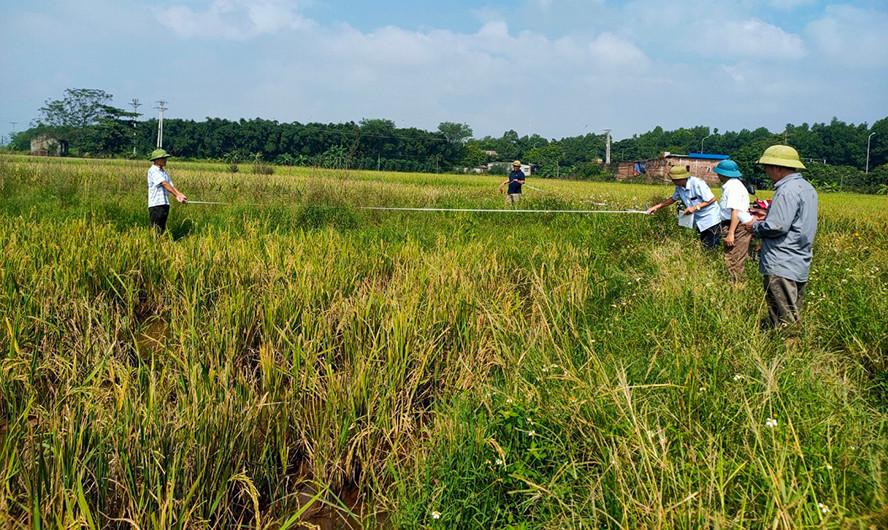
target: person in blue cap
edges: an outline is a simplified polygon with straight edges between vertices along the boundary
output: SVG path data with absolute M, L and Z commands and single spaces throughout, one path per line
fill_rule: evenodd
M 752 233 L 746 228 L 745 224 L 751 221 L 752 217 L 749 211 L 750 200 L 749 193 L 741 180 L 742 174 L 737 164 L 732 160 L 722 160 L 713 170 L 718 175 L 722 188 L 722 195 L 719 203 L 720 211 L 725 264 L 728 272 L 734 282 L 740 282 L 744 276 L 744 267 L 752 237 Z

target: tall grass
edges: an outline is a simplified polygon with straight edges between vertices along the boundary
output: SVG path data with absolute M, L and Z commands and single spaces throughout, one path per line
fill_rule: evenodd
M 369 527 L 514 528 L 880 527 L 886 525 L 886 355 L 888 220 L 884 198 L 822 194 L 821 225 L 801 339 L 789 342 L 756 326 L 764 312 L 757 273 L 750 263 L 746 285 L 730 287 L 718 255 L 705 253 L 664 214 L 655 218 L 383 213 L 358 210 L 359 205 L 503 206 L 494 178 L 341 172 L 278 168 L 273 176 L 231 175 L 220 165 L 170 163 L 176 185 L 194 199 L 231 202 L 223 207 L 173 206 L 170 237 L 156 238 L 145 225 L 144 164 L 115 161 L 95 163 L 0 157 L 0 241 L 4 257 L 0 271 L 0 519 L 10 528 L 293 528 L 303 524 L 328 524 L 330 511 Z M 527 207 L 582 207 L 587 200 L 637 208 L 668 189 L 550 181 L 527 197 Z

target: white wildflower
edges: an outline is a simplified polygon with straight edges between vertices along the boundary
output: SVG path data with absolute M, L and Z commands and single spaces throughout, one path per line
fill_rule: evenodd
M 497 466 L 502 466 L 503 464 L 503 460 L 498 458 L 495 462 Z
M 743 379 L 743 375 L 738 373 L 739 374 L 735 374 L 733 378 L 734 381 L 739 381 Z
M 533 430 L 532 430 L 528 432 L 528 436 L 531 437 L 532 437 L 536 436 L 536 432 Z
M 831 464 L 827 463 L 825 467 L 828 471 L 832 471 L 833 470 L 833 466 Z
M 822 513 L 822 514 L 826 515 L 830 512 L 830 508 L 828 506 L 823 503 L 818 503 L 818 507 Z
M 432 511 L 431 514 L 432 519 L 436 520 L 440 519 L 441 515 L 441 513 L 437 511 Z
M 774 428 L 777 427 L 778 423 L 776 419 L 772 418 L 769 417 L 766 421 L 766 427 L 770 428 Z

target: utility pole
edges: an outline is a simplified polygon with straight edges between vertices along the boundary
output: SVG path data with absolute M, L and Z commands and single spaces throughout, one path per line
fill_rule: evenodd
M 714 128 L 712 132 L 706 136 L 701 140 L 701 144 L 700 153 L 704 153 L 704 149 L 703 145 L 705 140 L 713 136 L 718 133 L 718 128 Z
M 876 134 L 877 133 L 873 132 L 869 134 L 867 142 L 866 166 L 865 173 L 866 174 L 868 174 L 869 165 L 870 157 L 870 144 L 872 136 Z
M 138 112 L 138 107 L 142 105 L 137 98 L 133 98 L 130 103 L 133 108 L 133 114 L 134 112 L 133 121 L 133 157 L 137 156 L 136 155 L 136 148 L 137 126 L 136 120 L 140 115 Z
M 164 112 L 169 109 L 166 107 L 167 101 L 159 100 L 158 105 L 155 109 L 159 110 L 159 117 L 157 139 L 157 149 L 161 149 L 163 141 L 163 126 Z
M 604 130 L 606 137 L 605 139 L 606 141 L 605 165 L 608 166 L 611 164 L 611 129 L 606 129 Z

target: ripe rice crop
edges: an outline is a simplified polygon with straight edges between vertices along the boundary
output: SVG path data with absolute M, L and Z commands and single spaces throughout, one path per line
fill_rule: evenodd
M 334 523 L 399 528 L 712 528 L 883 527 L 888 523 L 886 465 L 888 381 L 888 210 L 884 197 L 821 193 L 820 229 L 801 336 L 793 342 L 757 327 L 764 310 L 759 275 L 750 262 L 745 284 L 730 287 L 719 254 L 708 254 L 664 212 L 654 217 L 370 212 L 358 205 L 504 208 L 496 177 L 349 172 L 277 167 L 273 175 L 231 174 L 223 164 L 169 162 L 175 184 L 193 199 L 230 203 L 222 206 L 173 205 L 168 237 L 158 238 L 147 228 L 144 162 L 0 158 L 0 520 L 3 528 L 293 528 Z M 533 180 L 543 192 L 528 191 L 522 208 L 589 208 L 589 201 L 608 203 L 608 209 L 639 208 L 671 191 L 666 187 Z

